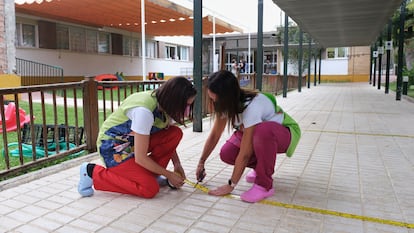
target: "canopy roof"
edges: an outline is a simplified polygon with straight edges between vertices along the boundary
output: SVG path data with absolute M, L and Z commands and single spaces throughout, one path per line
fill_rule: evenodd
M 121 29 L 133 32 L 141 33 L 141 0 L 48 0 L 44 1 L 40 0 L 15 0 L 15 8 L 17 13 L 32 15 L 52 19 L 58 21 L 80 24 L 100 28 L 108 27 Z M 193 11 L 166 0 L 145 0 L 145 18 L 146 24 L 145 31 L 147 35 L 156 36 L 193 36 Z M 236 32 L 241 32 L 241 29 L 216 18 L 215 21 L 216 25 L 215 29 L 216 33 Z M 203 34 L 209 34 L 213 32 L 213 21 L 212 16 L 206 16 L 202 18 L 203 24 Z
M 305 31 L 311 35 L 316 41 L 324 47 L 366 46 L 375 42 L 393 14 L 401 4 L 403 0 L 309 0 L 305 1 L 295 0 L 272 0 L 277 5 Z

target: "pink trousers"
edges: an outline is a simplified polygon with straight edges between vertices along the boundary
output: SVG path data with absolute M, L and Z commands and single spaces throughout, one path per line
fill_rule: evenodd
M 156 180 L 156 174 L 137 164 L 133 157 L 116 166 L 110 168 L 106 168 L 99 165 L 96 165 L 93 171 L 93 185 L 96 190 L 108 191 L 134 195 L 146 198 L 153 198 L 159 191 L 159 186 Z M 175 126 L 170 126 L 168 129 L 162 130 L 150 136 L 150 143 L 148 152 L 151 152 L 150 158 L 163 167 L 166 168 L 169 162 L 181 139 L 183 134 L 180 128 Z
M 257 176 L 256 177 L 255 183 L 269 190 L 273 185 L 273 180 L 272 176 L 274 172 L 274 168 L 276 163 L 276 159 L 277 153 L 285 153 L 289 146 L 291 139 L 291 135 L 289 129 L 275 122 L 262 122 L 255 126 L 253 137 L 253 146 L 254 152 L 246 166 L 252 168 L 256 171 Z M 226 142 L 221 149 L 220 156 L 223 161 L 228 164 L 234 165 L 240 149 L 240 144 L 243 133 L 242 131 L 236 131 Z

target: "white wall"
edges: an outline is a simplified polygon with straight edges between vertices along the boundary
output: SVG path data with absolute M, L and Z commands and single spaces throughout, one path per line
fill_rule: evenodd
M 322 60 L 321 69 L 321 75 L 348 75 L 348 59 L 331 59 L 327 60 Z
M 58 66 L 64 68 L 64 76 L 94 76 L 100 74 L 122 72 L 127 76 L 131 75 L 133 76 L 142 75 L 142 59 L 135 57 L 130 57 L 117 55 L 95 54 L 79 53 L 55 50 L 47 49 L 17 48 L 16 53 L 16 57 L 19 58 L 29 60 L 54 66 Z M 193 61 L 180 61 L 161 59 L 146 59 L 146 73 L 151 72 L 163 72 L 165 76 L 176 76 L 180 75 L 181 68 L 193 68 Z
M 327 60 L 322 60 L 321 65 L 321 75 L 348 75 L 348 59 L 331 59 Z M 297 75 L 298 71 L 297 69 L 297 65 L 288 64 L 288 74 L 291 75 Z M 315 61 L 313 59 L 311 62 L 311 73 L 314 74 L 315 65 Z M 283 71 L 283 60 L 280 64 L 281 70 L 277 72 L 282 75 L 284 74 Z M 317 74 L 319 71 L 319 60 L 317 60 Z M 305 70 L 303 74 L 306 75 L 307 73 L 307 66 L 306 64 Z

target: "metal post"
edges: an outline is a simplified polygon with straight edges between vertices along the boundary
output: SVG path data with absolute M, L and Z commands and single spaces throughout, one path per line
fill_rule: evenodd
M 370 74 L 369 79 L 369 84 L 372 84 L 372 72 L 373 56 L 373 47 L 371 44 L 370 49 L 370 63 L 369 67 L 370 71 L 369 69 Z
M 403 76 L 403 79 L 402 92 L 403 95 L 407 95 L 408 91 L 408 87 L 409 77 L 407 76 Z
M 400 10 L 400 17 L 398 39 L 398 62 L 397 85 L 396 96 L 396 100 L 401 100 L 402 82 L 403 58 L 404 38 L 404 32 L 405 16 L 406 0 L 403 0 Z
M 256 83 L 256 88 L 261 91 L 262 89 L 263 66 L 263 0 L 258 0 L 258 20 L 257 41 L 257 49 L 256 66 L 257 70 Z
M 193 41 L 194 45 L 194 49 L 193 53 L 194 57 L 193 67 L 194 67 L 193 71 L 193 75 L 194 85 L 196 89 L 198 94 L 196 96 L 194 107 L 193 132 L 202 132 L 202 95 L 203 97 L 202 88 L 202 0 L 195 0 L 193 3 L 193 11 L 194 17 L 193 15 L 194 25 L 194 36 Z
M 298 92 L 301 92 L 302 82 L 302 68 L 303 50 L 303 33 L 302 29 L 300 29 L 299 36 L 299 51 L 298 58 Z
M 383 41 L 382 37 L 382 33 L 381 31 L 379 41 L 378 54 L 379 58 L 378 56 L 378 78 L 377 89 L 380 90 L 381 88 L 381 84 L 382 66 L 382 56 L 384 52 Z
M 314 86 L 316 86 L 317 82 L 317 54 L 314 54 Z
M 321 67 L 322 53 L 322 49 L 321 47 L 319 54 L 319 69 L 318 80 L 318 84 L 322 83 L 321 82 Z
M 307 84 L 307 88 L 310 88 L 310 84 L 311 68 L 311 60 L 312 48 L 311 41 L 312 41 L 310 37 L 309 38 L 309 42 L 308 46 L 309 44 L 308 59 L 308 69 Z
M 387 35 L 386 50 L 387 54 L 386 61 L 386 71 L 385 90 L 385 94 L 388 94 L 389 92 L 389 84 L 390 66 L 390 61 L 392 45 L 391 37 L 392 29 L 392 21 L 393 20 L 389 19 L 387 30 Z
M 283 97 L 286 97 L 287 95 L 287 82 L 288 76 L 287 78 L 288 66 L 288 56 L 289 58 L 288 49 L 289 44 L 288 27 L 288 16 L 285 11 L 285 16 L 284 35 L 284 51 L 283 49 L 284 66 L 283 85 Z
M 373 75 L 372 84 L 375 88 L 376 84 L 376 71 L 377 61 L 378 53 L 377 48 L 377 44 L 375 41 L 374 48 L 373 56 L 374 58 L 374 62 Z

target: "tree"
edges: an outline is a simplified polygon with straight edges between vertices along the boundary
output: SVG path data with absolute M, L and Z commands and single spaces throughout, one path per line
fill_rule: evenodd
M 288 51 L 288 64 L 292 65 L 295 69 L 295 73 L 297 73 L 299 69 L 299 49 L 300 27 L 296 26 L 291 22 L 289 22 L 288 37 L 289 50 Z M 303 60 L 302 61 L 302 72 L 306 74 L 308 68 L 309 56 L 314 57 L 319 56 L 319 46 L 312 45 L 311 54 L 309 54 L 308 44 L 310 38 L 311 38 L 309 34 L 304 32 L 303 34 L 302 47 Z M 276 28 L 276 38 L 278 43 L 284 45 L 284 26 Z M 285 56 L 284 52 L 282 51 L 282 55 Z M 310 43 L 314 43 L 313 41 Z
M 414 86 L 414 35 L 413 31 L 414 21 L 414 2 L 411 0 L 406 0 L 405 18 L 404 27 L 404 49 L 403 54 L 404 57 L 403 62 L 403 75 L 409 75 L 409 84 Z M 392 18 L 392 24 L 393 30 L 392 34 L 393 44 L 395 48 L 395 52 L 394 53 L 397 58 L 398 54 L 398 47 L 400 23 L 400 15 L 401 13 L 399 8 L 394 14 Z

